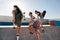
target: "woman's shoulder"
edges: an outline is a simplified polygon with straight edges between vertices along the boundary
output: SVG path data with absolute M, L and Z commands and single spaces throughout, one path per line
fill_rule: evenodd
M 17 10 L 13 10 L 13 12 L 17 12 Z
M 18 12 L 15 10 L 12 11 L 13 15 L 14 14 Z
M 36 19 L 34 18 L 36 17 L 32 16 L 33 19 Z
M 15 12 L 15 10 L 11 11 L 14 12 Z
M 36 17 L 39 19 L 40 19 L 40 16 Z

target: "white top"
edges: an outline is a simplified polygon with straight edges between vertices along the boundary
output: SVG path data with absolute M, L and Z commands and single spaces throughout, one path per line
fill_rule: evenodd
M 40 16 L 36 16 L 38 17 L 33 20 L 35 21 L 39 19 L 40 21 Z

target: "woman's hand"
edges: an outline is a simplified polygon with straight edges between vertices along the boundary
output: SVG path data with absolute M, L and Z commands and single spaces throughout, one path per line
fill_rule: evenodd
M 43 27 L 42 23 L 43 25 L 43 23 L 41 19 L 39 20 L 40 24 L 40 27 Z

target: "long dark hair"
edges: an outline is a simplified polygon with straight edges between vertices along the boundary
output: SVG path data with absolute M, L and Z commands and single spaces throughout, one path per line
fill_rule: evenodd
M 40 16 L 41 14 L 42 13 L 36 10 L 34 11 L 40 14 L 37 16 Z
M 46 12 L 46 10 L 44 10 L 42 14 L 43 18 L 45 16 Z
M 32 14 L 32 12 L 29 12 L 29 14 Z
M 22 12 L 17 5 L 12 6 L 15 7 L 18 12 L 18 14 L 19 12 L 21 16 L 22 14 Z

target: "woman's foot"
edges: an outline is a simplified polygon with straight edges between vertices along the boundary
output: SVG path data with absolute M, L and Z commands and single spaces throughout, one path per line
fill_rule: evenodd
M 42 28 L 41 31 L 43 34 L 45 32 L 44 28 Z
M 30 32 L 30 34 L 33 34 L 33 32 Z

